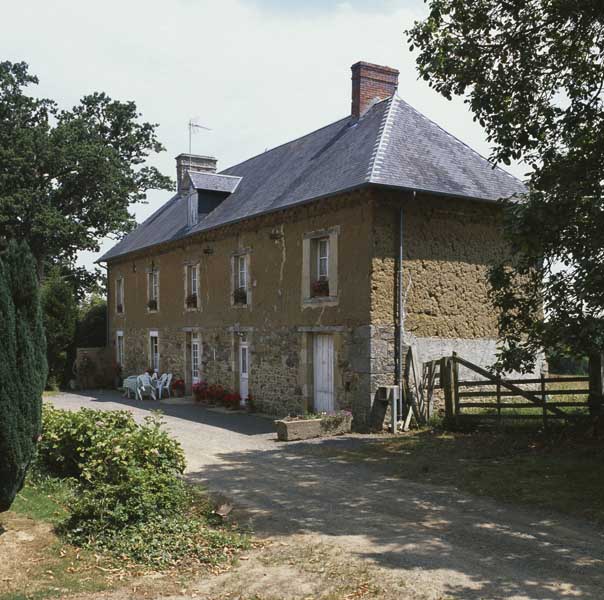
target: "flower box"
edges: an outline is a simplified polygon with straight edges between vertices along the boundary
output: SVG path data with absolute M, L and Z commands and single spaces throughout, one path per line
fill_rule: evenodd
M 186 307 L 190 309 L 197 308 L 197 294 L 190 294 L 186 299 Z
M 247 292 L 245 288 L 238 288 L 234 290 L 233 294 L 233 298 L 234 304 L 245 305 L 247 304 Z
M 352 424 L 352 414 L 348 412 L 337 412 L 339 413 L 320 415 L 310 418 L 301 417 L 287 418 L 275 421 L 278 441 L 290 441 L 301 440 L 319 437 L 340 435 L 350 433 Z
M 312 297 L 325 297 L 329 296 L 329 283 L 328 279 L 320 279 L 313 282 L 312 287 Z

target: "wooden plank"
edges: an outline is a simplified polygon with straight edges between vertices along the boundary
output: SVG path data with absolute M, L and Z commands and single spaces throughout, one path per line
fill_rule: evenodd
M 459 391 L 459 398 L 484 397 L 486 398 L 498 396 L 498 391 L 471 391 L 469 392 Z M 582 389 L 564 390 L 550 390 L 546 389 L 546 393 L 550 396 L 563 395 L 588 395 L 588 390 Z M 517 397 L 522 395 L 509 391 L 502 391 L 499 395 L 502 397 Z M 536 394 L 538 390 L 534 390 Z
M 546 384 L 557 383 L 589 383 L 589 377 L 570 377 L 566 378 L 562 377 L 556 377 L 552 378 L 546 378 Z M 477 387 L 487 385 L 495 385 L 495 381 L 491 380 L 462 380 L 458 382 L 460 387 Z M 510 379 L 506 379 L 507 382 L 518 385 L 525 384 L 541 384 L 541 379 L 518 379 L 514 380 Z

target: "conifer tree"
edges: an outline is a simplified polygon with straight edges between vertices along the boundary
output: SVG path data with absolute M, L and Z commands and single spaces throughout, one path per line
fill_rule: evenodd
M 47 375 L 46 346 L 36 273 L 36 263 L 26 243 L 19 243 L 12 241 L 0 259 L 0 356 L 0 465 L 0 511 L 7 510 L 22 487 L 35 450 L 35 446 L 41 430 L 41 399 Z

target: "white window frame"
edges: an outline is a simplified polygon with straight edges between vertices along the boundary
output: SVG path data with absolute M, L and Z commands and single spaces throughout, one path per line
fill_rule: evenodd
M 320 279 L 329 280 L 329 237 L 324 238 L 319 238 L 316 240 L 317 266 L 317 279 L 322 280 Z M 325 253 L 322 255 L 321 251 L 323 247 L 325 249 Z
M 235 257 L 236 273 L 237 285 L 237 289 L 243 289 L 247 291 L 248 284 L 247 261 L 247 255 L 238 255 Z
M 151 368 L 155 370 L 159 373 L 160 359 L 159 336 L 158 332 L 154 330 L 149 332 L 149 354 L 150 364 Z
M 123 369 L 124 365 L 125 354 L 124 337 L 124 332 L 121 330 L 116 330 L 116 361 Z
M 192 383 L 198 383 L 201 379 L 201 336 L 196 332 L 192 332 L 191 337 L 191 377 Z M 195 347 L 197 350 L 197 360 L 195 360 Z
M 249 307 L 251 303 L 250 259 L 249 251 L 240 251 L 232 254 L 231 261 L 231 281 L 232 288 L 231 303 L 232 307 L 241 308 Z M 245 290 L 246 299 L 245 303 L 235 302 L 235 292 L 240 289 Z
M 116 277 L 116 297 L 115 295 L 116 303 L 116 314 L 122 314 L 125 312 L 124 301 L 124 280 L 123 276 Z M 120 312 L 118 308 L 121 304 L 122 309 Z
M 160 304 L 159 300 L 160 288 L 160 277 L 158 268 L 152 270 L 148 270 L 147 275 L 147 302 L 150 302 L 152 300 L 156 300 L 157 308 L 152 310 L 148 308 L 148 311 L 153 312 L 159 311 Z

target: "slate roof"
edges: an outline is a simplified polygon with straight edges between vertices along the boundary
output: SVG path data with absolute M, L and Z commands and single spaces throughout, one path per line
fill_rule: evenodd
M 493 201 L 525 192 L 525 188 L 519 180 L 501 169 L 493 166 L 486 159 L 396 96 L 374 104 L 359 121 L 349 116 L 302 137 L 272 149 L 223 171 L 220 175 L 241 178 L 229 196 L 214 210 L 192 227 L 187 227 L 187 199 L 176 195 L 97 261 L 103 262 L 143 248 L 174 240 L 245 219 L 367 185 L 380 185 L 394 188 L 427 192 L 455 197 Z M 225 185 L 231 178 L 220 178 L 216 175 L 190 173 L 194 186 L 204 189 L 206 185 Z
M 234 192 L 242 178 L 240 177 L 213 173 L 199 172 L 187 172 L 192 185 L 196 189 L 221 192 L 225 192 L 230 194 Z

